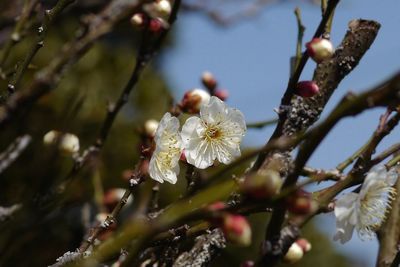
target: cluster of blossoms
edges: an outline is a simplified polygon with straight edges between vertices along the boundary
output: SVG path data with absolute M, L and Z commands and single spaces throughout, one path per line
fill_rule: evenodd
M 152 2 L 143 5 L 143 9 L 144 13 L 138 13 L 134 14 L 131 18 L 131 23 L 136 27 L 143 28 L 141 27 L 147 26 L 150 31 L 154 33 L 160 32 L 161 30 L 169 27 L 168 18 L 171 14 L 172 8 L 171 4 L 169 0 L 156 0 Z
M 164 115 L 159 124 L 154 137 L 156 148 L 149 163 L 149 171 L 150 177 L 159 182 L 167 181 L 173 184 L 176 183 L 179 172 L 179 165 L 178 163 L 182 153 L 185 155 L 187 162 L 200 169 L 204 169 L 213 165 L 215 160 L 225 164 L 229 164 L 236 158 L 240 156 L 240 144 L 246 131 L 246 126 L 243 114 L 239 110 L 229 107 L 221 100 L 217 97 L 211 96 L 208 103 L 203 103 L 200 107 L 200 116 L 193 116 L 188 118 L 182 128 L 181 133 L 179 130 L 179 120 L 168 112 Z
M 384 221 L 387 210 L 390 206 L 390 203 L 396 193 L 393 187 L 397 180 L 399 175 L 396 169 L 392 168 L 388 172 L 385 166 L 375 166 L 367 175 L 361 188 L 359 193 L 351 192 L 345 194 L 337 200 L 334 211 L 336 218 L 337 231 L 333 240 L 338 240 L 343 244 L 351 239 L 354 229 L 356 229 L 361 240 L 374 238 L 375 234 Z

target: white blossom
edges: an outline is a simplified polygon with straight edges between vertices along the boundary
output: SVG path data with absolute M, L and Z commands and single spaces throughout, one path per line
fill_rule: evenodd
M 76 153 L 78 152 L 80 148 L 79 139 L 76 135 L 69 133 L 63 133 L 58 131 L 52 130 L 45 134 L 44 138 L 43 136 L 43 141 L 45 145 L 52 145 L 56 144 L 58 145 L 60 150 L 66 154 L 68 155 L 71 154 Z
M 178 119 L 169 113 L 166 113 L 161 120 L 155 134 L 156 149 L 153 153 L 149 166 L 149 173 L 151 178 L 161 183 L 165 181 L 175 184 L 177 180 L 177 176 L 179 173 L 179 159 L 182 152 L 182 143 L 179 131 L 180 124 Z
M 333 240 L 339 240 L 342 244 L 350 240 L 355 228 L 358 233 L 359 237 L 363 240 L 375 237 L 375 232 L 381 225 L 384 222 L 387 209 L 390 208 L 390 203 L 396 193 L 393 187 L 398 177 L 398 174 L 395 168 L 387 171 L 385 166 L 375 166 L 370 171 L 366 177 L 359 193 L 352 192 L 345 194 L 336 201 L 334 213 L 335 213 L 337 230 Z
M 182 128 L 182 139 L 184 146 L 187 162 L 201 169 L 204 169 L 212 165 L 216 159 L 221 163 L 228 164 L 236 158 L 240 156 L 240 144 L 246 131 L 246 127 L 243 114 L 239 110 L 228 107 L 225 103 L 218 98 L 213 96 L 210 100 L 208 104 L 202 105 L 200 112 L 200 118 L 195 116 L 188 118 Z

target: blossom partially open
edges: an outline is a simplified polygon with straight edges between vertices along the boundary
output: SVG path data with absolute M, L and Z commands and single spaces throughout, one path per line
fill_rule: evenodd
M 385 166 L 374 166 L 367 175 L 359 193 L 352 192 L 345 194 L 336 201 L 335 211 L 337 230 L 333 240 L 338 240 L 343 244 L 350 240 L 354 229 L 356 229 L 360 238 L 363 240 L 375 237 L 375 232 L 381 225 L 384 221 L 386 212 L 395 193 L 395 189 L 392 187 L 395 183 L 398 177 L 398 172 L 394 169 L 387 171 Z
M 151 178 L 161 183 L 165 181 L 175 184 L 177 180 L 177 174 L 179 174 L 179 160 L 182 149 L 182 143 L 179 131 L 179 120 L 171 115 L 170 113 L 166 113 L 161 120 L 155 134 L 155 138 L 156 148 L 149 163 L 149 174 Z
M 200 112 L 200 118 L 194 116 L 187 119 L 182 129 L 182 140 L 184 145 L 187 162 L 201 169 L 204 169 L 212 165 L 216 159 L 220 162 L 226 164 L 230 163 L 241 154 L 240 149 L 240 144 L 246 131 L 246 127 L 243 114 L 239 110 L 228 107 L 223 101 L 213 96 L 208 104 L 202 106 Z

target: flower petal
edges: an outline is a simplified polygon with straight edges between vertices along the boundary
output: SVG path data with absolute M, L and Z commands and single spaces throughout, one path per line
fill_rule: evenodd
M 227 114 L 227 107 L 225 103 L 221 100 L 218 98 L 214 96 L 212 96 L 208 104 L 202 106 L 200 112 L 200 116 L 203 121 L 209 124 L 215 124 L 226 120 Z
M 346 219 L 350 219 L 350 217 L 355 217 L 351 215 L 353 213 L 356 206 L 358 195 L 359 194 L 351 192 L 345 194 L 338 199 L 336 200 L 335 205 L 334 213 L 337 219 L 340 220 Z
M 351 224 L 345 219 L 343 220 L 337 220 L 336 223 L 337 230 L 334 236 L 334 241 L 336 241 L 338 240 L 343 244 L 347 242 L 351 239 L 355 226 Z

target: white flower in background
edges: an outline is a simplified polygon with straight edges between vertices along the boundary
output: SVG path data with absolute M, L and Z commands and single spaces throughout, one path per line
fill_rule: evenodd
M 177 174 L 179 174 L 179 160 L 182 150 L 182 143 L 179 131 L 179 120 L 171 115 L 170 113 L 166 113 L 159 123 L 155 136 L 156 149 L 153 153 L 149 166 L 149 173 L 151 178 L 161 183 L 165 181 L 175 184 L 177 180 Z
M 43 141 L 45 145 L 52 145 L 56 144 L 58 145 L 60 150 L 66 154 L 68 155 L 71 154 L 76 153 L 78 152 L 80 148 L 79 139 L 76 135 L 69 133 L 63 133 L 58 131 L 52 130 L 45 134 L 43 138 Z
M 144 128 L 145 132 L 148 136 L 153 137 L 155 134 L 159 124 L 160 123 L 156 120 L 152 119 L 145 121 Z
M 337 231 L 334 237 L 334 241 L 339 240 L 342 244 L 350 240 L 354 229 L 356 229 L 360 238 L 363 240 L 375 237 L 375 232 L 381 225 L 384 221 L 387 208 L 390 208 L 390 203 L 396 193 L 393 187 L 399 175 L 394 167 L 387 171 L 385 166 L 375 166 L 370 171 L 366 177 L 359 193 L 352 192 L 345 194 L 336 201 L 335 211 Z
M 228 107 L 223 101 L 213 96 L 208 103 L 202 106 L 200 112 L 200 117 L 190 117 L 183 126 L 182 131 L 182 140 L 184 145 L 187 162 L 201 169 L 205 169 L 213 164 L 215 159 L 224 164 L 228 164 L 234 159 L 240 156 L 240 144 L 246 131 L 244 116 L 239 110 Z

